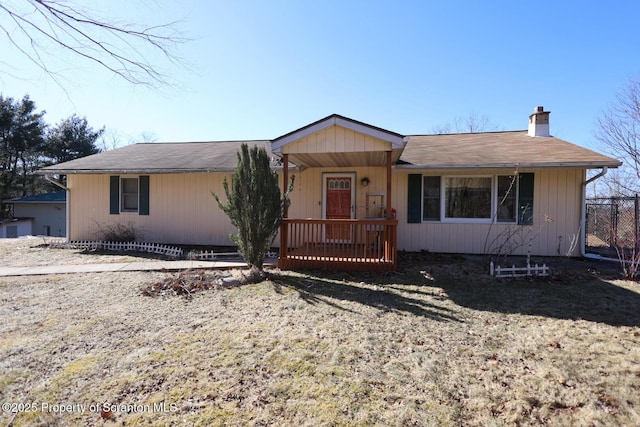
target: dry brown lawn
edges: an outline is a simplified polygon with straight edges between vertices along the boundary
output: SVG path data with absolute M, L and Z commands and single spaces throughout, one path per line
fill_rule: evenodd
M 139 256 L 122 253 L 113 253 L 103 252 L 99 253 L 70 249 L 61 249 L 51 250 L 47 247 L 51 238 L 34 238 L 8 239 L 0 239 L 0 267 L 9 267 L 48 266 L 53 265 L 76 264 L 113 263 L 117 263 L 136 262 L 141 260 L 140 256 L 144 256 L 146 261 L 152 261 L 157 260 L 161 257 L 150 254 L 139 254 Z
M 4 402 L 0 425 L 30 426 L 103 425 L 398 425 L 640 425 L 640 284 L 615 279 L 615 274 L 595 271 L 588 263 L 575 260 L 553 260 L 554 277 L 548 280 L 497 281 L 477 270 L 487 270 L 485 261 L 476 257 L 403 254 L 398 274 L 295 273 L 272 271 L 271 280 L 262 283 L 195 293 L 192 298 L 142 296 L 141 287 L 167 278 L 168 273 L 105 273 L 0 278 L 0 401 Z M 32 246 L 15 240 L 12 247 L 0 246 L 2 265 L 49 262 L 99 262 L 91 254 Z M 98 255 L 103 262 L 123 255 Z

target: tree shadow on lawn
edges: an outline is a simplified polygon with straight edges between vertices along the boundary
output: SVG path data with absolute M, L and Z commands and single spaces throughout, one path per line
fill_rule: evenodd
M 440 321 L 460 321 L 449 309 L 426 301 L 425 293 L 420 293 L 423 298 L 418 297 L 414 298 L 406 296 L 391 288 L 378 288 L 372 289 L 369 284 L 360 286 L 344 281 L 327 279 L 320 277 L 324 272 L 316 272 L 301 277 L 283 274 L 275 274 L 270 277 L 277 290 L 281 286 L 297 291 L 300 298 L 310 304 L 323 303 L 341 310 L 357 313 L 357 311 L 340 305 L 338 301 L 349 301 L 379 309 L 383 312 L 395 312 L 408 313 L 418 316 Z M 328 278 L 333 273 L 327 273 Z
M 515 314 L 533 315 L 559 319 L 584 320 L 616 326 L 640 327 L 640 283 L 632 284 L 632 290 L 604 280 L 607 278 L 619 278 L 608 272 L 595 272 L 593 264 L 579 259 L 557 258 L 542 260 L 551 266 L 551 278 L 497 279 L 487 274 L 488 262 L 479 257 L 431 255 L 419 260 L 413 259 L 411 264 L 422 266 L 420 274 L 429 276 L 432 281 L 430 286 L 441 287 L 450 299 L 458 305 L 476 310 Z M 607 271 L 607 266 L 601 266 L 602 271 Z M 453 258 L 453 262 L 448 262 L 447 258 Z M 519 260 L 515 264 L 522 264 Z
M 278 275 L 272 278 L 275 286 L 283 286 L 296 290 L 302 299 L 311 304 L 324 303 L 343 310 L 349 310 L 338 303 L 342 301 L 351 301 L 388 311 L 394 310 L 445 321 L 460 321 L 451 310 L 437 304 L 437 300 L 448 299 L 460 306 L 475 310 L 512 314 L 520 314 L 570 320 L 584 320 L 616 326 L 640 327 L 640 283 L 631 284 L 629 289 L 606 280 L 620 278 L 617 266 L 577 259 L 563 258 L 545 258 L 541 260 L 551 266 L 551 278 L 496 279 L 488 274 L 488 258 L 479 256 L 424 253 L 401 253 L 397 273 L 347 273 L 327 271 L 317 271 L 301 277 Z M 526 261 L 513 259 L 519 265 Z M 358 281 L 368 285 L 357 286 Z

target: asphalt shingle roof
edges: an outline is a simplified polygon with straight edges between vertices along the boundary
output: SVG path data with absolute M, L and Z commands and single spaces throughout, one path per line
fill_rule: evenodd
M 407 142 L 397 167 L 412 167 L 429 169 L 448 168 L 551 167 L 575 167 L 594 168 L 606 166 L 617 167 L 622 164 L 617 160 L 555 137 L 529 137 L 526 131 L 510 131 L 460 134 L 424 135 L 406 136 Z M 80 173 L 161 173 L 234 171 L 237 161 L 237 153 L 242 143 L 263 146 L 271 156 L 271 142 L 267 140 L 247 141 L 197 142 L 183 143 L 140 143 L 51 166 L 41 169 L 41 173 L 63 174 Z
M 233 171 L 237 163 L 237 153 L 243 142 L 251 146 L 255 145 L 264 146 L 270 156 L 269 141 L 224 141 L 220 142 L 159 143 L 139 143 L 81 158 L 59 164 L 46 167 L 40 170 L 45 173 L 147 173 Z
M 528 167 L 617 167 L 622 164 L 617 160 L 555 137 L 531 137 L 524 131 L 489 132 L 460 134 L 418 135 L 410 136 L 400 159 L 400 164 L 430 168 L 470 168 L 511 167 L 515 166 Z

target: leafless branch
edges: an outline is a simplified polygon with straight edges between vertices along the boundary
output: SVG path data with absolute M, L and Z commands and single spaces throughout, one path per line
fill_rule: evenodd
M 72 54 L 89 62 L 95 63 L 132 84 L 151 86 L 170 84 L 170 79 L 148 60 L 143 50 L 150 48 L 153 55 L 159 53 L 170 61 L 176 63 L 180 62 L 175 53 L 175 47 L 189 40 L 176 32 L 177 21 L 151 26 L 111 22 L 83 11 L 80 6 L 61 0 L 23 0 L 18 7 L 15 3 L 3 1 L 0 5 L 0 14 L 4 13 L 11 25 L 0 20 L 0 29 L 13 47 L 60 85 L 56 72 L 48 65 L 51 52 L 47 47 L 52 47 Z
M 616 100 L 601 116 L 598 120 L 595 136 L 606 148 L 609 153 L 623 161 L 624 165 L 620 173 L 608 177 L 614 187 L 622 188 L 630 192 L 636 192 L 640 191 L 638 183 L 640 179 L 640 80 L 631 78 L 625 88 L 617 95 Z
M 487 115 L 479 115 L 474 112 L 465 117 L 458 116 L 454 119 L 453 123 L 449 122 L 432 128 L 432 132 L 435 134 L 468 133 L 474 133 L 492 131 L 498 128 L 492 123 Z

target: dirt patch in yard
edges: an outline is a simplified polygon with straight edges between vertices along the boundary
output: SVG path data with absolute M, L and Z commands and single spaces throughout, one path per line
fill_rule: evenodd
M 173 273 L 157 281 L 144 285 L 141 289 L 141 294 L 150 297 L 171 297 L 180 296 L 190 299 L 198 292 L 227 289 L 249 283 L 248 274 L 248 270 L 211 270 L 207 271 L 200 269 L 194 269 Z
M 397 273 L 371 274 L 271 271 L 271 280 L 258 284 L 217 288 L 195 293 L 192 298 L 162 296 L 153 298 L 142 295 L 141 288 L 175 276 L 160 272 L 131 272 L 0 278 L 0 400 L 13 405 L 0 415 L 0 424 L 54 426 L 83 425 L 449 425 L 640 425 L 640 289 L 637 283 L 618 280 L 578 261 L 558 260 L 558 268 L 567 269 L 545 280 L 496 280 L 484 273 L 485 260 L 475 257 L 404 253 Z M 71 252 L 61 263 L 71 263 L 77 255 Z M 34 254 L 25 246 L 24 259 Z

